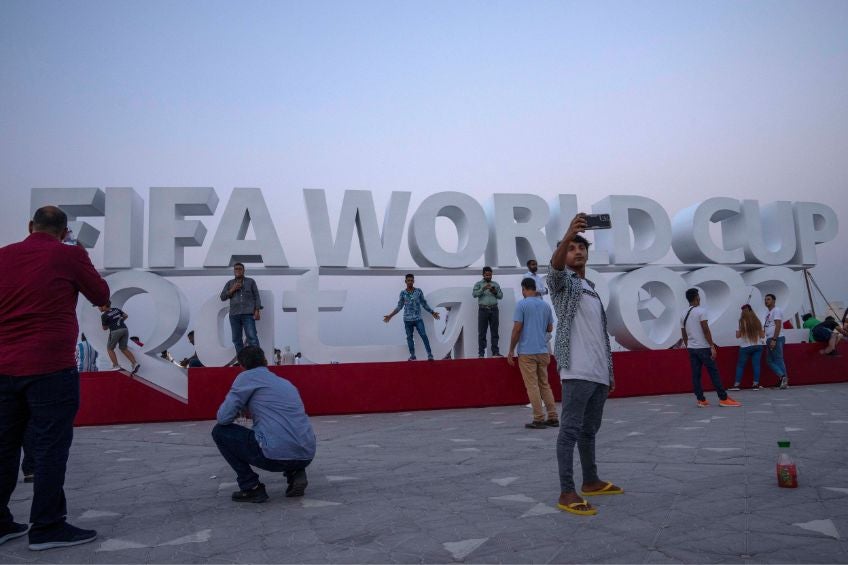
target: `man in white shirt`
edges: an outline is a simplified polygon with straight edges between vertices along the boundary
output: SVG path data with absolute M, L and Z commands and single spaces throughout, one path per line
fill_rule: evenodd
M 536 284 L 536 296 L 544 297 L 549 292 L 546 286 L 544 278 L 537 274 L 538 268 L 538 262 L 534 259 L 529 259 L 526 264 L 529 271 L 522 276 L 522 280 L 526 278 L 533 278 Z
M 767 364 L 777 376 L 780 390 L 788 388 L 788 376 L 783 355 L 783 347 L 785 343 L 785 337 L 780 335 L 781 333 L 784 316 L 782 309 L 776 306 L 776 296 L 770 293 L 765 296 L 764 303 L 768 310 L 763 322 L 763 327 L 766 337 L 766 343 L 765 348 Z
M 551 298 L 558 321 L 555 343 L 555 354 L 562 384 L 562 408 L 561 425 L 557 441 L 557 455 L 560 480 L 560 494 L 556 508 L 577 515 L 597 515 L 597 510 L 583 496 L 623 494 L 623 488 L 599 478 L 595 454 L 596 435 L 602 423 L 604 406 L 609 393 L 614 390 L 615 384 L 606 315 L 602 303 L 593 283 L 585 278 L 590 243 L 579 234 L 587 228 L 585 214 L 580 213 L 573 219 L 565 235 L 554 252 L 547 280 Z M 583 483 L 578 495 L 575 485 L 573 473 L 574 446 L 579 450 Z
M 686 291 L 686 298 L 689 303 L 689 308 L 681 319 L 681 330 L 683 342 L 688 351 L 692 373 L 693 391 L 697 399 L 697 407 L 708 407 L 709 403 L 705 398 L 701 381 L 702 366 L 706 367 L 712 383 L 719 398 L 719 406 L 726 407 L 738 407 L 742 405 L 728 396 L 721 383 L 720 376 L 715 361 L 717 354 L 717 349 L 710 332 L 706 310 L 700 306 L 700 298 L 698 289 L 692 287 Z

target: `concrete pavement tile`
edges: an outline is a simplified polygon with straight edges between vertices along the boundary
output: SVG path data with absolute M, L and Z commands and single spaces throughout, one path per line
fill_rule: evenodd
M 165 543 L 183 539 L 184 545 L 95 553 L 96 543 L 49 553 L 59 562 L 227 562 L 259 560 L 281 562 L 443 562 L 451 558 L 441 544 L 453 540 L 484 538 L 497 540 L 485 554 L 486 543 L 465 558 L 470 562 L 540 561 L 578 561 L 577 555 L 599 562 L 662 562 L 669 559 L 665 546 L 651 552 L 654 539 L 673 546 L 675 561 L 741 562 L 742 555 L 711 553 L 709 545 L 693 553 L 686 533 L 694 529 L 703 540 L 745 534 L 750 542 L 766 535 L 767 544 L 785 550 L 753 557 L 748 562 L 773 562 L 805 555 L 824 561 L 845 562 L 844 543 L 820 544 L 826 538 L 791 524 L 830 518 L 839 532 L 848 531 L 840 493 L 821 487 L 848 485 L 848 471 L 838 455 L 848 448 L 847 438 L 810 421 L 810 410 L 844 413 L 848 402 L 848 384 L 792 389 L 783 402 L 799 405 L 776 408 L 774 414 L 746 414 L 745 408 L 737 411 L 698 410 L 691 406 L 691 394 L 648 399 L 613 399 L 607 403 L 606 419 L 598 437 L 598 464 L 602 476 L 624 486 L 626 495 L 594 498 L 601 512 L 591 519 L 558 513 L 519 518 L 538 504 L 553 505 L 558 492 L 554 433 L 545 434 L 546 442 L 517 441 L 531 436 L 521 428 L 528 413 L 521 407 L 502 407 L 504 427 L 492 428 L 490 409 L 368 415 L 362 418 L 336 417 L 344 426 L 314 419 L 321 447 L 319 458 L 311 465 L 309 498 L 343 503 L 338 507 L 302 508 L 302 501 L 283 498 L 285 484 L 279 474 L 260 472 L 273 498 L 263 505 L 234 505 L 219 483 L 235 480 L 208 436 L 211 423 L 179 428 L 182 436 L 153 433 L 174 428 L 175 424 L 154 424 L 103 432 L 88 427 L 78 430 L 67 479 L 70 514 L 77 517 L 88 510 L 117 512 L 122 516 L 96 523 L 103 539 L 124 539 L 142 543 Z M 801 472 L 801 488 L 791 491 L 776 488 L 774 480 L 774 429 L 804 427 L 791 438 Z M 473 438 L 480 451 L 474 457 L 456 458 L 450 438 Z M 537 502 L 492 503 L 490 497 L 521 494 Z M 729 452 L 703 449 L 726 446 L 744 446 L 744 466 Z M 19 560 L 31 554 L 12 543 L 1 548 Z M 133 467 L 113 461 L 120 455 L 142 458 L 143 463 Z M 615 547 L 591 545 L 599 536 L 619 540 Z M 641 401 L 655 402 L 666 414 L 647 413 Z M 329 481 L 326 476 L 357 476 L 359 481 Z M 28 514 L 29 500 L 22 500 L 14 511 Z M 503 487 L 491 478 L 520 477 Z M 693 449 L 659 449 L 671 444 L 691 444 Z M 208 540 L 190 542 L 205 530 L 212 530 Z M 361 449 L 362 444 L 380 444 L 380 449 Z M 704 428 L 696 432 L 678 429 L 695 425 Z M 673 539 L 676 527 L 687 528 Z M 114 448 L 128 453 L 103 453 Z M 580 481 L 579 459 L 574 468 Z M 627 437 L 634 430 L 645 434 Z M 327 427 L 330 438 L 320 436 Z
M 29 555 L 25 554 L 15 554 L 4 551 L 0 551 L 0 563 L 33 563 L 37 562 L 36 557 L 31 551 Z M 12 547 L 5 544 L 1 548 L 5 549 Z M 24 538 L 20 543 L 26 544 L 26 539 Z M 7 542 L 7 544 L 11 544 L 13 542 Z
M 784 561 L 784 556 L 790 553 L 797 555 L 809 554 L 809 558 L 798 561 L 805 563 L 814 562 L 813 556 L 823 557 L 829 555 L 832 562 L 843 562 L 848 555 L 845 551 L 844 545 L 837 540 L 810 532 L 807 536 L 803 530 L 798 529 L 799 535 L 762 533 L 750 536 L 749 541 L 750 554 L 757 559 L 772 560 L 779 562 Z M 838 558 L 840 551 L 843 555 L 841 560 Z

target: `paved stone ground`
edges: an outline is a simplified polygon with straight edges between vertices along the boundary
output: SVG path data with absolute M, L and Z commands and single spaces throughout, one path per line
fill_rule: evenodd
M 557 511 L 556 430 L 526 430 L 529 412 L 524 406 L 313 418 L 319 441 L 318 457 L 309 469 L 310 484 L 305 498 L 286 499 L 282 476 L 262 473 L 272 499 L 260 505 L 232 503 L 234 476 L 217 453 L 209 435 L 212 422 L 78 428 L 71 456 L 67 490 L 72 523 L 97 529 L 101 537 L 89 545 L 38 553 L 28 551 L 24 538 L 0 546 L 0 562 L 156 563 L 417 563 L 421 562 L 520 563 L 599 562 L 623 563 L 848 563 L 848 386 L 839 384 L 734 393 L 745 404 L 741 409 L 696 408 L 692 394 L 609 400 L 599 438 L 598 460 L 602 476 L 625 487 L 626 495 L 595 498 L 597 517 L 579 517 Z M 789 437 L 799 464 L 800 489 L 777 489 L 775 477 L 776 440 Z M 13 496 L 12 509 L 18 519 L 27 518 L 32 487 L 21 483 Z

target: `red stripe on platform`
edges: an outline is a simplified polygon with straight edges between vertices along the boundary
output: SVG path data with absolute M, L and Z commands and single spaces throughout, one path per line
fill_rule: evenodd
M 309 415 L 323 415 L 424 410 L 524 404 L 528 401 L 518 367 L 509 367 L 505 359 L 459 360 L 284 366 L 271 367 L 272 371 L 288 379 L 298 388 Z M 239 368 L 198 368 L 188 371 L 189 400 L 187 404 L 116 372 L 83 373 L 81 377 L 82 401 L 76 425 L 88 425 L 213 419 Z M 616 389 L 612 397 L 636 396 L 692 392 L 688 355 L 685 350 L 615 352 Z M 792 386 L 848 381 L 848 357 L 821 356 L 818 344 L 794 344 L 785 346 L 784 354 Z M 738 348 L 726 347 L 719 350 L 718 363 L 723 385 L 730 386 L 734 379 Z M 760 383 L 764 386 L 774 386 L 776 378 L 763 359 Z M 561 391 L 553 362 L 549 368 L 549 378 L 557 400 Z M 750 362 L 746 368 L 742 386 L 750 386 L 752 376 Z M 705 390 L 712 390 L 705 372 L 702 379 Z

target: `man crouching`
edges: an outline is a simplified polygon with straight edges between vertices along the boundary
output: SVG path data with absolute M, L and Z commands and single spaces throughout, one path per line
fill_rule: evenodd
M 267 367 L 267 361 L 262 348 L 247 345 L 238 353 L 238 362 L 245 370 L 238 375 L 217 413 L 217 424 L 212 431 L 212 436 L 221 454 L 236 473 L 240 490 L 232 494 L 232 501 L 260 503 L 269 499 L 265 487 L 251 466 L 273 472 L 284 472 L 288 483 L 286 497 L 303 496 L 308 483 L 305 469 L 314 457 L 316 445 L 315 436 L 297 389 L 288 381 L 272 373 Z M 252 430 L 233 423 L 242 412 L 251 413 L 254 424 Z

